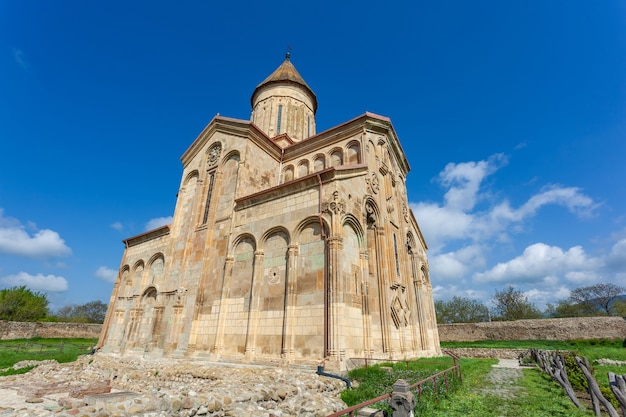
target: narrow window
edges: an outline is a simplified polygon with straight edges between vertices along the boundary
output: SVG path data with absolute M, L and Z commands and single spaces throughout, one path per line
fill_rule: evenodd
M 307 137 L 310 137 L 310 116 L 307 116 Z
M 278 106 L 277 126 L 277 134 L 280 134 L 281 128 L 281 122 L 282 112 L 283 106 L 281 105 Z
M 396 271 L 398 276 L 400 275 L 399 266 L 398 254 L 397 243 L 396 235 L 395 232 L 393 236 L 394 242 L 395 260 L 396 267 Z
M 209 183 L 207 196 L 205 206 L 202 224 L 206 224 L 208 218 L 210 203 L 214 181 L 215 173 L 214 171 L 209 174 Z

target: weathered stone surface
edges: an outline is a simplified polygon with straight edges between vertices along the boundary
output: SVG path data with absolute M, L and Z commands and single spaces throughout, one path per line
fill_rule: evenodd
M 90 357 L 83 357 L 71 364 L 46 363 L 26 374 L 0 378 L 0 389 L 3 394 L 9 392 L 15 393 L 16 406 L 1 410 L 3 417 L 70 417 L 138 416 L 145 417 L 190 417 L 196 415 L 216 417 L 235 416 L 260 416 L 269 417 L 270 413 L 278 417 L 326 415 L 344 408 L 345 404 L 338 397 L 345 384 L 341 381 L 316 375 L 312 370 L 275 367 L 245 366 L 234 367 L 198 361 L 184 362 L 163 359 L 153 360 L 130 359 L 100 354 Z M 18 396 L 24 385 L 45 393 L 45 386 L 56 392 L 61 387 L 66 387 L 65 395 L 61 395 L 53 405 L 42 403 L 25 403 L 26 397 Z M 112 392 L 104 394 L 90 394 L 81 400 L 67 396 L 72 388 L 109 383 Z M 4 403 L 15 400 L 3 399 Z M 192 374 L 196 376 L 180 378 Z
M 39 397 L 32 397 L 25 400 L 26 403 L 42 403 L 43 401 L 43 399 Z
M 98 394 L 109 393 L 111 390 L 111 385 L 107 382 L 96 382 L 94 383 L 90 383 L 86 386 L 74 388 L 69 391 L 69 396 L 73 398 L 83 398 L 88 395 L 93 395 Z
M 25 339 L 29 339 L 34 337 L 51 338 L 84 338 L 93 339 L 98 338 L 102 327 L 100 324 L 68 323 L 36 322 L 17 322 L 0 320 L 0 340 Z
M 438 325 L 440 340 L 445 342 L 452 341 L 508 340 L 558 340 L 614 338 L 622 339 L 626 337 L 626 320 L 621 317 L 584 317 L 580 318 L 570 318 L 523 320 L 500 322 L 470 323 Z
M 409 204 L 405 180 L 411 169 L 389 118 L 368 113 L 315 135 L 315 97 L 306 85 L 270 76 L 273 82 L 263 83 L 253 92 L 251 121 L 216 116 L 182 156 L 183 171 L 172 223 L 127 239 L 122 262 L 113 290 L 100 342 L 103 352 L 134 356 L 163 357 L 202 356 L 213 361 L 236 363 L 316 365 L 325 360 L 327 370 L 344 371 L 352 358 L 375 357 L 398 359 L 439 355 L 440 351 L 425 242 Z M 287 58 L 274 74 L 292 73 L 293 66 Z M 179 375 L 179 382 L 188 381 L 188 375 Z

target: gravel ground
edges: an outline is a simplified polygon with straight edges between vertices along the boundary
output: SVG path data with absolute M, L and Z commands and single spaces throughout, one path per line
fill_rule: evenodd
M 39 366 L 26 374 L 0 377 L 0 417 L 108 417 L 142 416 L 147 417 L 236 416 L 293 417 L 297 416 L 322 417 L 347 406 L 338 398 L 346 383 L 336 379 L 317 375 L 313 370 L 271 366 L 232 365 L 203 362 L 132 359 L 98 354 L 80 357 L 76 362 L 64 364 L 49 362 Z
M 483 387 L 477 390 L 478 393 L 489 395 L 495 395 L 503 399 L 512 398 L 518 395 L 522 390 L 518 383 L 519 379 L 523 378 L 523 372 L 517 359 L 499 359 L 498 364 L 494 365 L 486 377 L 487 387 Z

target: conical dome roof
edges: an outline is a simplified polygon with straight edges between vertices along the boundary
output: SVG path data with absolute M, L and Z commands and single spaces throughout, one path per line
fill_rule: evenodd
M 290 53 L 287 52 L 285 59 L 281 65 L 261 83 L 256 87 L 251 97 L 251 104 L 254 108 L 256 96 L 261 89 L 272 84 L 278 84 L 291 83 L 296 84 L 305 89 L 306 92 L 311 96 L 313 103 L 313 112 L 315 113 L 317 109 L 317 100 L 315 95 L 312 90 L 307 84 L 290 61 Z

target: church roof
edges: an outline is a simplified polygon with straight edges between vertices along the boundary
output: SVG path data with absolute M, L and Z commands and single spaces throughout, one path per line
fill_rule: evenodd
M 262 88 L 268 85 L 282 83 L 293 83 L 302 87 L 310 94 L 313 99 L 313 106 L 314 104 L 313 112 L 315 113 L 317 109 L 317 100 L 315 95 L 311 88 L 307 84 L 290 61 L 290 53 L 287 52 L 285 59 L 279 67 L 254 89 L 251 99 L 251 103 L 254 107 L 254 99 L 258 91 Z

